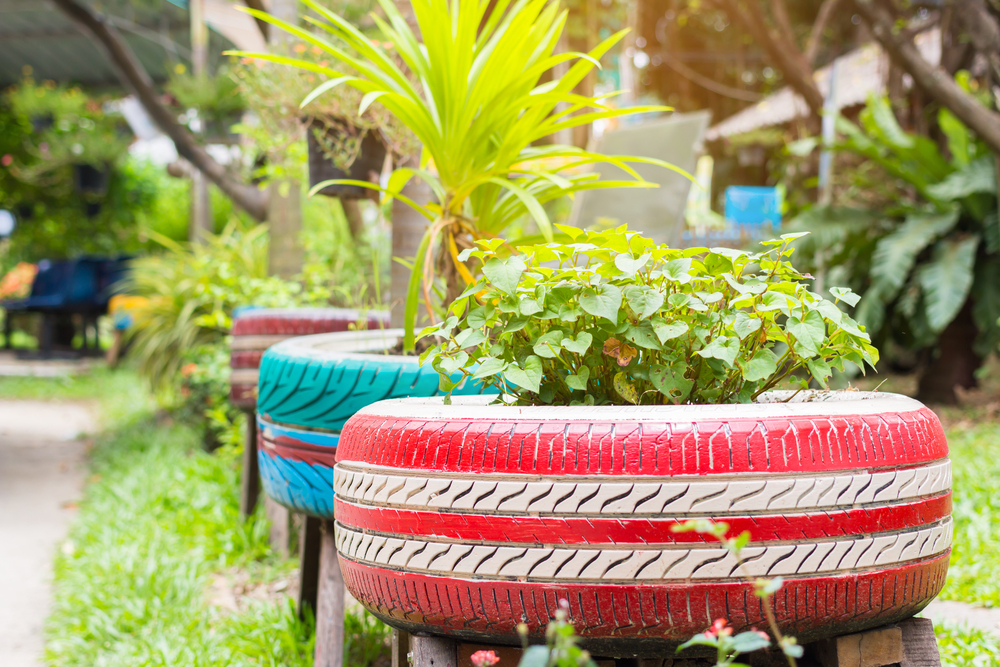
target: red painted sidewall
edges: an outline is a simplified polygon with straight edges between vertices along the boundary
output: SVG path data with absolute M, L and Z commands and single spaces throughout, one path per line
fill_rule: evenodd
M 614 644 L 627 648 L 629 640 L 681 642 L 709 627 L 718 618 L 727 618 L 736 629 L 765 628 L 767 623 L 751 585 L 744 582 L 656 585 L 586 585 L 458 580 L 371 567 L 340 556 L 341 567 L 347 588 L 373 613 L 392 626 L 471 639 L 488 638 L 499 643 L 520 644 L 515 627 L 520 618 L 535 636 L 542 632 L 563 598 L 569 603 L 570 617 L 579 632 L 589 641 L 614 640 Z M 827 636 L 831 620 L 837 622 L 837 635 L 895 622 L 919 613 L 940 591 L 946 579 L 949 551 L 929 560 L 910 563 L 897 568 L 826 577 L 790 578 L 774 599 L 775 616 L 784 631 L 804 641 Z

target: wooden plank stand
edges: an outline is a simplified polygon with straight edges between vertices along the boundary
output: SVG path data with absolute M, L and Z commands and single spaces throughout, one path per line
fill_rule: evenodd
M 893 624 L 805 645 L 805 656 L 797 662 L 800 667 L 941 667 L 940 657 L 931 619 L 912 618 Z M 521 657 L 522 649 L 506 646 L 491 647 L 464 643 L 451 638 L 427 635 L 414 635 L 393 629 L 392 638 L 392 667 L 472 667 L 469 657 L 476 650 L 493 649 L 501 659 L 497 667 L 516 667 Z M 715 660 L 670 655 L 660 658 L 618 659 L 594 658 L 600 667 L 614 663 L 615 667 L 711 667 Z M 742 656 L 740 660 L 756 667 L 785 667 L 788 663 L 781 654 L 759 652 Z

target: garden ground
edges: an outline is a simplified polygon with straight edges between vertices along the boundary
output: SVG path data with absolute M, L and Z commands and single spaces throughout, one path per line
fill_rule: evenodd
M 0 639 L 0 661 L 7 667 L 35 667 L 44 647 L 43 625 L 49 612 L 53 560 L 57 543 L 63 539 L 83 487 L 86 442 L 76 436 L 93 430 L 94 422 L 89 406 L 76 403 L 29 401 L 2 401 L 0 407 L 0 518 L 0 591 Z
M 89 480 L 68 535 L 56 545 L 52 536 L 43 548 L 50 558 L 55 551 L 54 599 L 45 632 L 46 661 L 57 667 L 149 666 L 311 665 L 313 627 L 310 619 L 299 620 L 287 591 L 297 563 L 277 557 L 268 547 L 266 522 L 260 515 L 241 522 L 238 511 L 238 452 L 225 447 L 210 455 L 202 450 L 202 434 L 160 412 L 139 379 L 132 372 L 99 370 L 76 379 L 0 378 L 0 400 L 90 401 L 99 417 L 99 434 L 92 439 Z M 955 543 L 949 580 L 941 598 L 989 607 L 1000 607 L 1000 536 L 995 529 L 1000 512 L 1000 401 L 970 396 L 969 407 L 942 411 L 951 445 L 955 476 Z M 1000 635 L 947 620 L 937 624 L 945 665 L 1000 666 Z M 387 661 L 386 629 L 363 612 L 349 616 L 347 657 L 349 667 L 383 667 Z M 83 422 L 54 435 L 91 428 Z M 0 423 L 11 426 L 0 401 Z M 948 615 L 968 608 L 942 607 Z

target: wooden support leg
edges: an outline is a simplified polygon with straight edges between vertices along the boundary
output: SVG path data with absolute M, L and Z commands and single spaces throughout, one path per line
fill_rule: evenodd
M 899 667 L 941 667 L 941 660 L 932 620 L 923 618 L 911 618 L 898 624 L 902 632 L 903 657 Z
M 321 539 L 319 565 L 319 580 L 317 601 L 316 634 L 314 661 L 315 667 L 343 667 L 345 595 L 344 583 L 337 555 L 334 536 L 334 521 L 324 520 L 321 524 Z
M 410 634 L 407 632 L 393 629 L 391 636 L 391 644 L 392 658 L 391 667 L 409 667 L 409 662 L 408 655 L 410 651 Z
M 410 651 L 412 655 L 412 667 L 458 667 L 457 650 L 457 641 L 444 637 L 410 635 Z
M 265 513 L 270 522 L 270 532 L 269 541 L 272 548 L 276 553 L 284 557 L 289 556 L 291 533 L 290 526 L 291 514 L 288 509 L 279 504 L 265 494 Z
M 901 628 L 896 625 L 890 625 L 859 633 L 841 636 L 816 643 L 817 655 L 822 667 L 885 667 L 901 663 L 903 659 L 903 637 Z
M 260 494 L 260 478 L 257 451 L 257 428 L 255 412 L 248 412 L 247 416 L 246 439 L 245 437 L 241 486 L 240 507 L 241 515 L 245 518 L 253 514 Z
M 299 538 L 300 572 L 300 580 L 298 606 L 299 617 L 304 617 L 306 608 L 310 609 L 314 616 L 316 612 L 320 570 L 320 558 L 322 538 L 321 520 L 306 515 Z

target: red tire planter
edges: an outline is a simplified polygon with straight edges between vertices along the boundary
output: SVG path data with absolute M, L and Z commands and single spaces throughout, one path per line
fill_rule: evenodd
M 780 627 L 806 641 L 862 630 L 913 616 L 932 600 L 944 585 L 951 540 L 951 475 L 945 438 L 937 416 L 918 402 L 898 395 L 845 392 L 800 395 L 791 403 L 769 401 L 751 405 L 639 407 L 487 407 L 488 398 L 457 396 L 449 407 L 439 399 L 383 400 L 360 411 L 342 429 L 334 477 L 337 543 L 346 584 L 353 595 L 384 621 L 398 628 L 488 642 L 518 644 L 515 626 L 522 622 L 540 634 L 563 598 L 569 602 L 572 621 L 590 648 L 601 655 L 628 655 L 660 650 L 705 630 L 716 618 L 727 618 L 737 628 L 766 625 L 758 599 L 735 571 L 738 564 L 717 543 L 696 533 L 671 533 L 671 527 L 694 517 L 729 522 L 732 534 L 751 532 L 745 566 L 753 576 L 782 576 L 786 583 L 773 602 Z
M 242 410 L 254 410 L 256 406 L 260 362 L 265 350 L 272 345 L 292 337 L 349 330 L 353 325 L 371 329 L 385 328 L 389 326 L 389 314 L 381 311 L 370 312 L 364 315 L 355 310 L 330 308 L 292 308 L 286 309 L 263 308 L 245 311 L 234 319 L 232 327 L 230 397 L 232 403 Z

